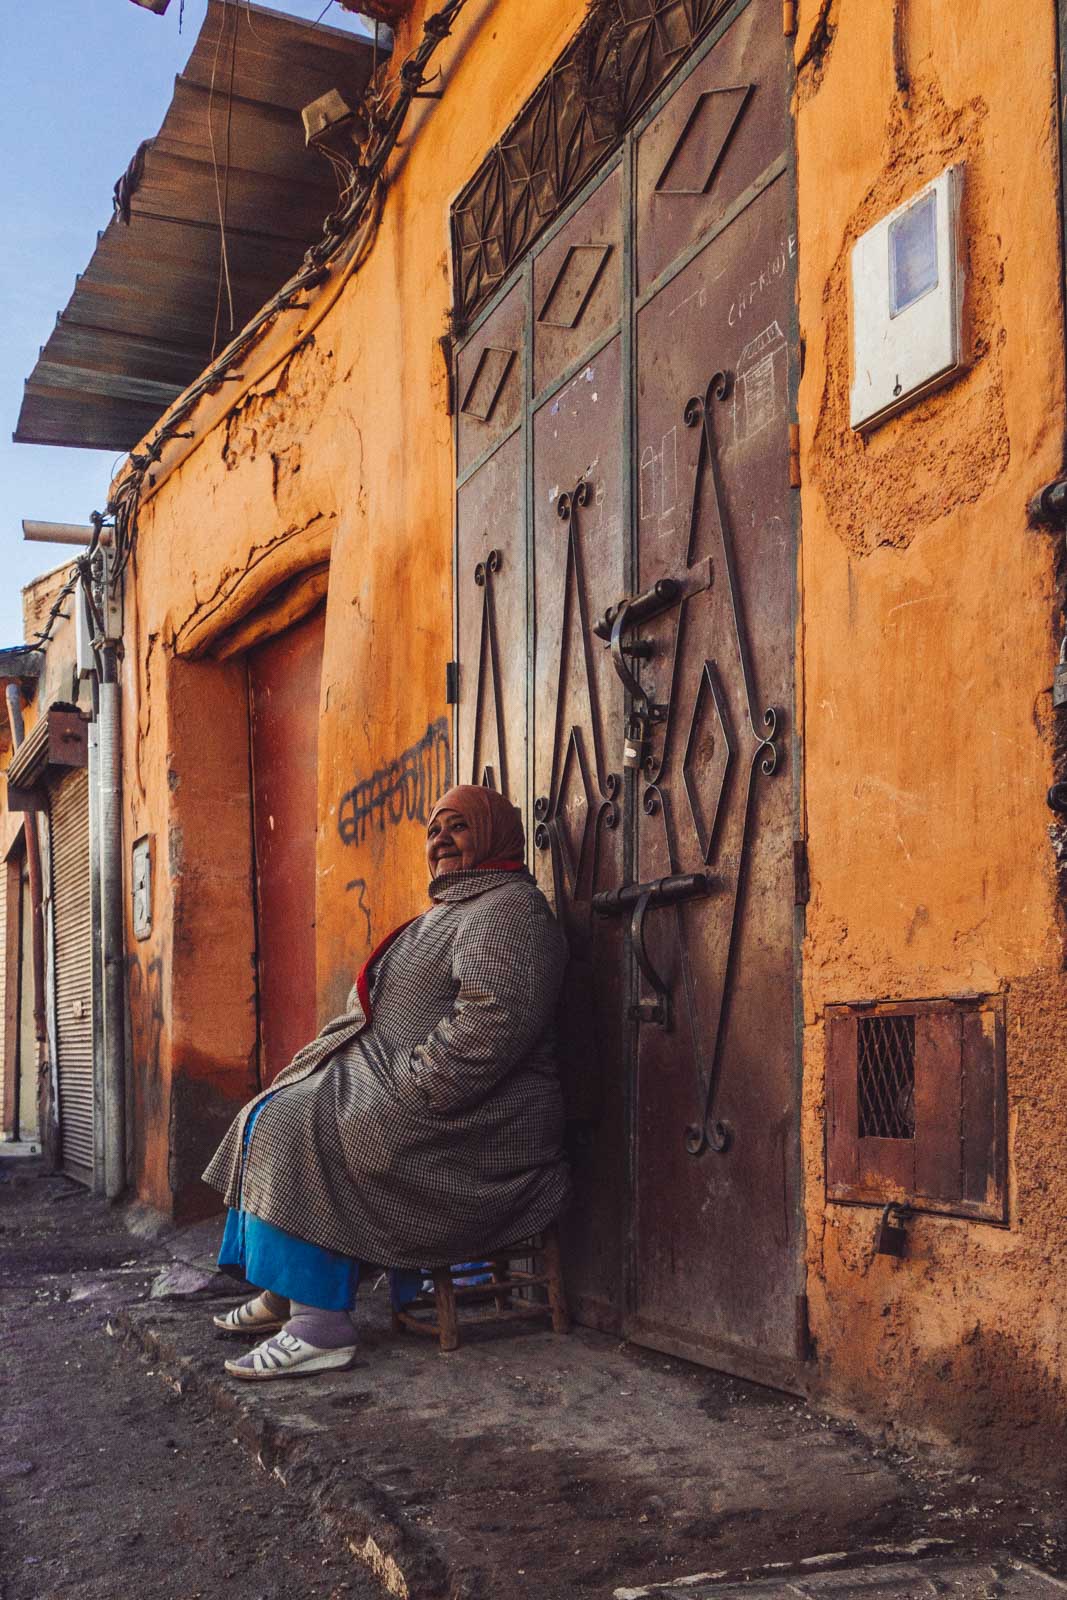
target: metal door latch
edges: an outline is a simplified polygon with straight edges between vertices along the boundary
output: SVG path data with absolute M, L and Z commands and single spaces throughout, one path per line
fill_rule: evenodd
M 678 904 L 687 900 L 707 896 L 714 886 L 715 879 L 707 873 L 672 874 L 646 883 L 631 883 L 593 895 L 592 908 L 595 914 L 611 918 L 631 911 L 630 936 L 632 948 L 640 970 L 656 997 L 654 1001 L 639 1001 L 629 1008 L 628 1019 L 641 1023 L 653 1023 L 671 1031 L 671 1001 L 668 987 L 652 963 L 645 944 L 645 919 L 648 911 L 655 907 Z
M 625 597 L 610 607 L 592 626 L 592 632 L 609 646 L 616 674 L 631 699 L 631 709 L 624 725 L 623 767 L 639 770 L 646 755 L 651 727 L 666 720 L 670 704 L 656 701 L 654 687 L 643 685 L 627 660 L 649 660 L 656 654 L 656 645 L 649 639 L 634 639 L 623 643 L 623 636 L 627 629 L 653 618 L 681 603 L 692 595 L 710 587 L 712 579 L 710 559 L 699 563 L 682 579 L 667 577 L 659 579 L 640 595 Z

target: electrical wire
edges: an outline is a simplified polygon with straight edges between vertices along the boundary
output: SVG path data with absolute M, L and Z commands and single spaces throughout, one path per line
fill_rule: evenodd
M 245 0 L 246 19 L 249 29 L 255 38 L 259 39 L 262 42 L 268 42 L 265 35 L 261 35 L 254 25 L 252 19 L 252 0 Z
M 231 68 L 226 128 L 226 161 L 225 192 L 220 184 L 218 163 L 213 124 L 214 95 L 220 50 L 230 11 L 228 6 L 223 13 L 225 19 L 217 37 L 213 59 L 207 109 L 207 125 L 216 196 L 220 238 L 220 258 L 211 353 L 212 360 L 217 350 L 223 291 L 225 287 L 229 311 L 229 325 L 232 333 L 235 322 L 226 233 L 226 213 L 228 197 L 230 133 L 232 113 L 237 23 L 236 14 L 231 57 Z

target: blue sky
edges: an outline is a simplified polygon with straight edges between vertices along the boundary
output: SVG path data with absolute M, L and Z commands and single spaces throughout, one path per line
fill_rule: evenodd
M 85 523 L 91 510 L 103 508 L 116 457 L 107 453 L 11 443 L 26 377 L 111 214 L 111 190 L 141 140 L 156 133 L 170 99 L 174 77 L 184 65 L 206 13 L 207 0 L 185 0 L 182 31 L 179 35 L 180 0 L 172 0 L 166 16 L 157 16 L 126 0 L 48 0 L 48 5 L 5 2 L 0 29 L 5 91 L 0 98 L 0 146 L 7 154 L 0 173 L 4 242 L 0 255 L 0 294 L 4 325 L 0 365 L 0 647 L 22 639 L 20 587 L 71 556 L 70 547 L 25 544 L 21 531 L 22 518 Z M 266 1 L 270 9 L 313 20 L 322 12 L 325 0 Z M 334 2 L 322 24 L 359 31 L 365 26 Z

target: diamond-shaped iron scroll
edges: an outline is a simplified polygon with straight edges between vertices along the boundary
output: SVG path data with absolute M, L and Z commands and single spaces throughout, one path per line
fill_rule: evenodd
M 592 662 L 589 619 L 580 538 L 580 514 L 591 498 L 591 485 L 580 478 L 572 491 L 559 495 L 556 511 L 567 530 L 567 542 L 551 769 L 548 793 L 535 799 L 535 846 L 541 850 L 551 849 L 557 913 L 563 910 L 563 895 L 568 892 L 571 902 L 590 902 L 597 883 L 600 830 L 617 826 L 618 810 L 615 801 L 619 786 L 616 774 L 605 772 L 596 685 Z M 565 690 L 571 651 L 576 643 L 582 654 L 589 723 L 592 735 L 592 764 L 587 757 L 582 728 L 574 724 L 564 731 Z
M 699 1118 L 684 1131 L 688 1153 L 697 1156 L 709 1148 L 721 1152 L 729 1146 L 731 1136 L 726 1125 L 711 1116 L 720 1073 L 730 1005 L 736 974 L 739 930 L 747 880 L 753 795 L 757 779 L 775 774 L 780 760 L 775 738 L 779 718 L 775 708 L 765 708 L 757 720 L 753 677 L 733 538 L 720 491 L 713 420 L 716 404 L 721 405 L 731 392 L 730 376 L 723 370 L 714 373 L 703 395 L 692 397 L 683 409 L 685 425 L 702 429 L 694 481 L 687 561 L 693 562 L 704 474 L 710 474 L 714 510 L 726 577 L 733 633 L 752 743 L 723 980 L 715 1003 L 716 1011 L 710 1060 L 702 1046 L 694 1006 L 689 1006 L 697 1080 Z M 707 695 L 711 693 L 728 750 L 712 820 L 703 826 L 695 806 L 691 769 L 683 772 L 697 836 L 707 866 L 715 861 L 722 797 L 728 767 L 734 756 L 726 701 L 715 662 L 705 662 L 696 693 L 683 767 L 690 769 L 694 759 L 693 742 Z M 684 933 L 679 919 L 679 942 Z
M 477 680 L 474 702 L 474 726 L 472 742 L 471 784 L 497 788 L 497 776 L 501 792 L 507 794 L 508 790 L 503 713 L 503 700 L 492 581 L 503 565 L 500 550 L 491 549 L 484 560 L 479 562 L 474 569 L 474 582 L 483 592 Z M 492 697 L 492 726 L 496 744 L 497 768 L 483 763 L 483 742 L 486 730 L 485 699 L 490 692 Z

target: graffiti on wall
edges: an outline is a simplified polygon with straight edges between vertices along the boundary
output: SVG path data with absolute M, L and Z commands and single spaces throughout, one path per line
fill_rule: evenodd
M 343 844 L 362 844 L 371 829 L 384 832 L 387 825 L 397 825 L 405 821 L 426 823 L 431 806 L 449 786 L 451 771 L 451 750 L 447 718 L 440 718 L 429 726 L 420 740 L 367 778 L 360 780 L 341 797 L 338 813 L 338 831 Z

